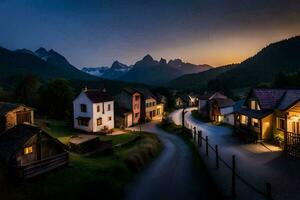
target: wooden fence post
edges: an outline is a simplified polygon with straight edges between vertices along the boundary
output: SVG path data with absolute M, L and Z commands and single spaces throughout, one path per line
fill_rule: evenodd
M 272 200 L 271 193 L 271 184 L 270 183 L 266 183 L 266 199 L 268 200 Z
M 193 140 L 194 141 L 196 142 L 196 127 L 192 128 L 194 129 Z
M 200 138 L 200 142 L 199 146 L 202 147 L 202 131 L 199 132 Z
M 208 136 L 206 136 L 206 141 L 205 139 L 206 145 L 206 156 L 208 156 Z
M 200 135 L 200 131 L 198 131 L 197 143 L 199 147 L 200 145 L 200 138 L 201 140 Z
M 236 195 L 236 164 L 235 155 L 233 155 L 232 158 L 232 196 L 235 197 Z
M 216 167 L 218 170 L 219 166 L 219 156 L 218 149 L 218 145 L 215 145 L 216 161 Z

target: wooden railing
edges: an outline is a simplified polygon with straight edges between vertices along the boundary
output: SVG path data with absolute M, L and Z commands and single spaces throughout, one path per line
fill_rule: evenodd
M 46 172 L 54 169 L 61 166 L 67 165 L 69 161 L 69 156 L 68 152 L 66 152 L 53 156 L 28 164 L 29 165 L 15 167 L 19 176 L 19 178 L 26 179 L 28 179 Z

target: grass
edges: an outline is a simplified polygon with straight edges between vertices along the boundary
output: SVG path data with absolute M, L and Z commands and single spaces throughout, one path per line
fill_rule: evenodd
M 70 153 L 70 165 L 53 171 L 49 173 L 21 183 L 11 183 L 5 179 L 6 186 L 5 190 L 0 188 L 0 193 L 1 197 L 9 196 L 9 199 L 18 200 L 24 200 L 29 199 L 33 200 L 46 199 L 55 199 L 60 200 L 71 199 L 75 200 L 80 199 L 121 199 L 124 195 L 124 188 L 133 178 L 136 173 L 147 165 L 162 149 L 162 145 L 157 137 L 150 133 L 142 132 L 140 139 L 124 147 L 114 148 L 114 153 L 110 155 L 96 155 L 89 157 L 84 157 L 78 154 Z M 56 136 L 61 141 L 66 142 L 68 138 L 76 133 L 63 122 L 50 120 L 47 129 L 52 136 Z M 136 135 L 130 134 L 111 136 L 101 136 L 102 139 L 112 139 L 115 144 L 132 140 Z M 2 170 L 0 166 L 0 179 Z
M 36 120 L 38 124 L 42 125 L 43 128 L 52 136 L 56 138 L 62 142 L 62 143 L 67 144 L 71 136 L 81 134 L 87 134 L 83 131 L 72 128 L 72 125 L 67 123 L 67 122 L 55 120 L 45 119 L 39 119 L 37 120 Z M 112 144 L 115 145 L 127 142 L 135 139 L 138 135 L 131 132 L 127 132 L 126 134 L 114 135 L 109 135 L 103 136 L 105 135 L 99 135 L 99 138 L 104 141 L 111 140 L 112 140 Z

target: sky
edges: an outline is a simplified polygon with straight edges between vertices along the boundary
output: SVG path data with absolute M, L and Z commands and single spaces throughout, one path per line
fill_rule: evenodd
M 157 59 L 164 58 L 169 59 L 180 58 L 185 61 L 197 64 L 209 64 L 215 66 L 240 62 L 256 53 L 268 44 L 300 34 L 300 0 L 148 0 L 50 0 L 0 0 L 0 46 L 13 50 L 23 48 L 34 50 L 42 46 L 48 49 L 53 49 L 65 56 L 72 64 L 79 68 L 87 66 L 110 66 L 114 60 L 118 60 L 126 64 L 133 64 L 148 53 Z

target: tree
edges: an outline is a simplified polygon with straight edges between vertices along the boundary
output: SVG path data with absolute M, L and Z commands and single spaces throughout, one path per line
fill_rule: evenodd
M 13 94 L 15 101 L 23 103 L 27 105 L 34 106 L 36 106 L 39 97 L 38 96 L 38 90 L 40 87 L 40 82 L 36 76 L 32 75 L 27 75 L 23 77 L 22 77 L 20 81 L 17 84 Z
M 50 116 L 54 118 L 62 119 L 66 119 L 70 117 L 72 112 L 72 111 L 73 89 L 68 81 L 64 79 L 53 79 L 48 82 L 45 86 L 41 88 L 40 94 L 41 96 L 41 106 L 43 111 Z

